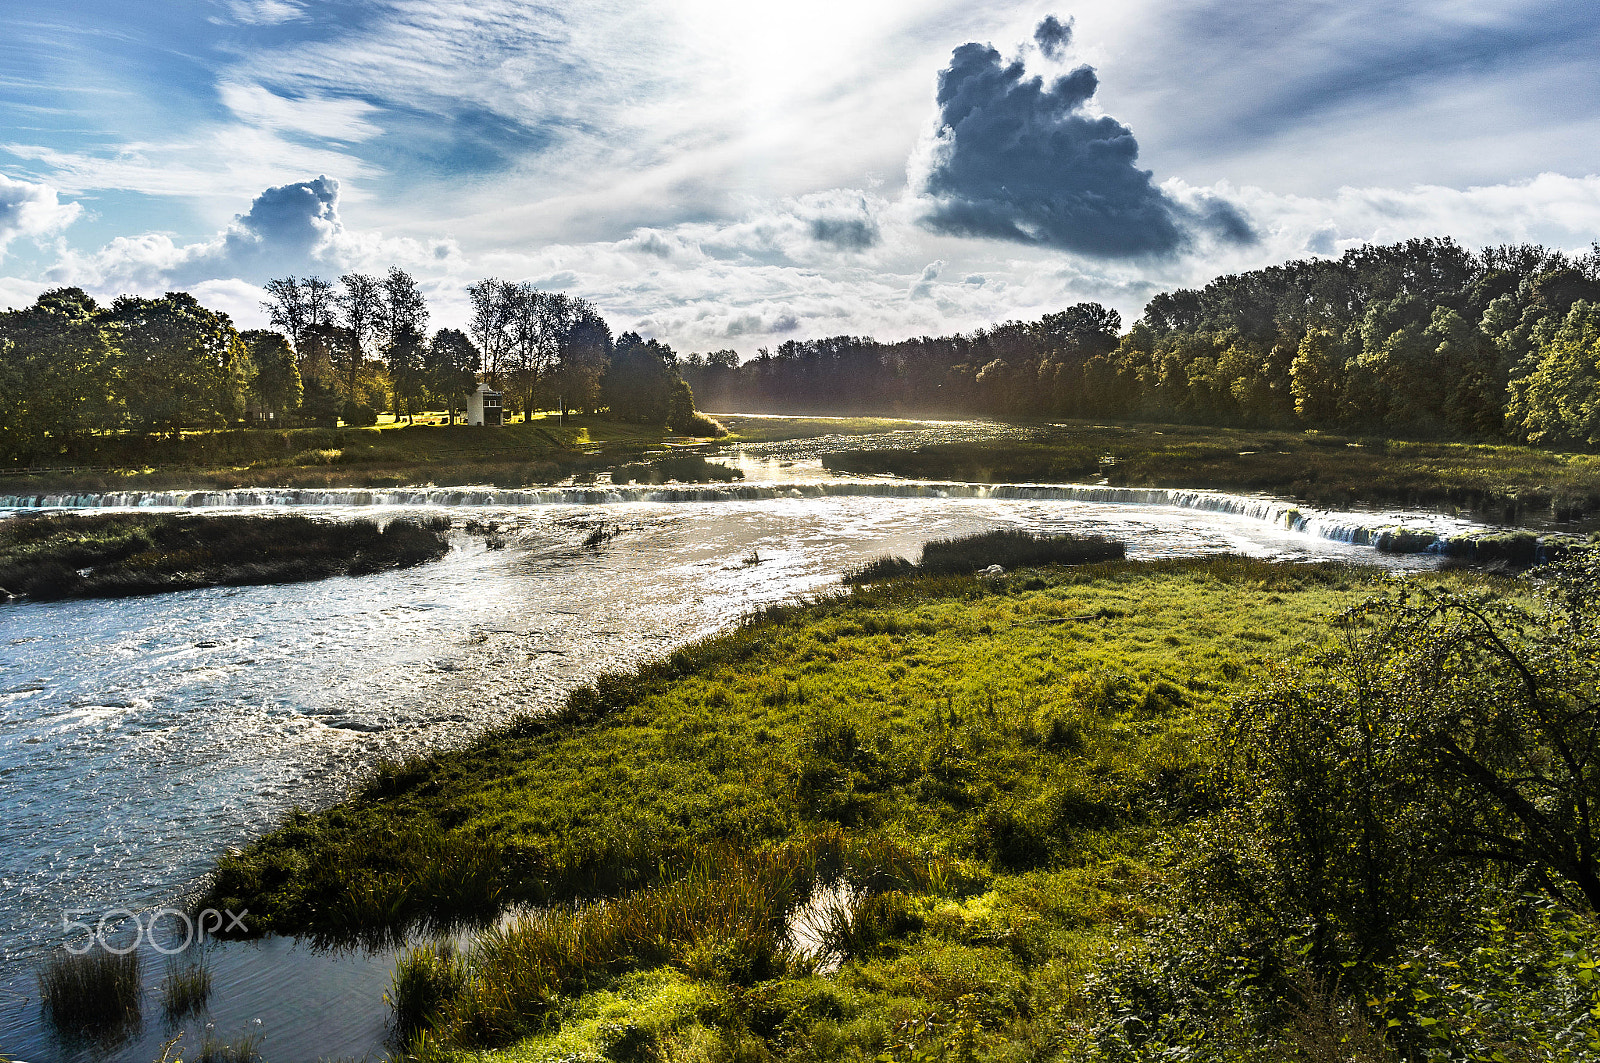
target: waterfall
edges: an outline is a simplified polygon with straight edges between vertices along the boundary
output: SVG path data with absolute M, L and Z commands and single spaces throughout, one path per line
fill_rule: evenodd
M 0 495 L 0 509 L 165 507 L 169 508 L 333 506 L 473 506 L 592 505 L 638 502 L 661 503 L 737 501 L 827 497 L 954 498 L 1075 502 L 1173 507 L 1256 519 L 1294 532 L 1390 552 L 1479 556 L 1476 544 L 1490 533 L 1485 529 L 1443 531 L 1383 521 L 1375 516 L 1310 509 L 1279 499 L 1198 490 L 1091 485 L 983 484 L 892 481 L 838 481 L 828 482 L 647 486 L 589 485 L 518 488 L 474 487 L 332 488 L 247 488 L 205 491 L 110 492 L 99 494 Z M 1527 544 L 1535 555 L 1546 554 L 1543 540 Z M 1551 537 L 1551 546 L 1565 537 Z

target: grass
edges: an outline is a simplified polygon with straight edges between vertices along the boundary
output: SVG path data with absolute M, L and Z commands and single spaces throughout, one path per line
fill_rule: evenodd
M 824 457 L 830 471 L 980 482 L 1105 482 L 1116 485 L 1271 492 L 1333 507 L 1367 503 L 1453 507 L 1510 522 L 1527 518 L 1569 519 L 1600 511 L 1600 455 L 1551 451 L 1511 445 L 1421 442 L 1334 436 L 1325 433 L 1226 429 L 1144 424 L 1114 425 L 1077 422 L 1033 428 L 1024 439 L 938 444 L 907 450 L 853 450 Z
M 225 1039 L 208 1031 L 203 1039 L 198 1053 L 194 1058 L 194 1063 L 261 1063 L 263 1056 L 261 1052 L 262 1036 L 258 1034 L 244 1034 L 231 1039 Z
M 45 600 L 75 597 L 120 597 L 212 586 L 278 583 L 360 574 L 434 561 L 449 551 L 449 518 L 393 520 L 382 526 L 371 520 L 329 522 L 296 515 L 267 516 L 113 513 L 22 515 L 0 522 L 0 593 Z
M 170 957 L 161 987 L 164 1012 L 169 1021 L 176 1021 L 188 1015 L 200 1012 L 206 1007 L 212 987 L 212 971 L 203 963 L 183 965 L 176 957 Z
M 53 956 L 39 973 L 40 1000 L 45 1013 L 54 1025 L 63 1030 L 137 1022 L 141 1014 L 141 995 L 140 958 L 137 950 L 119 955 L 99 948 L 77 955 L 62 951 Z
M 510 904 L 537 913 L 476 935 L 460 952 L 415 952 L 399 966 L 391 996 L 422 1049 L 465 1058 L 907 1058 L 934 1045 L 999 1059 L 1051 1053 L 1083 1035 L 1088 980 L 1104 955 L 1163 911 L 1163 853 L 1217 804 L 1209 734 L 1233 695 L 1268 663 L 1327 636 L 1325 617 L 1387 585 L 1384 573 L 1341 564 L 1288 565 L 1223 558 L 1020 569 L 1003 581 L 924 574 L 858 587 L 834 599 L 766 610 L 739 628 L 573 693 L 559 715 L 527 719 L 461 749 L 386 767 L 352 800 L 317 814 L 298 812 L 263 840 L 221 861 L 207 906 L 249 907 L 254 931 L 305 934 L 328 943 L 392 941 L 414 927 L 488 926 Z M 842 966 L 833 974 L 777 930 L 843 867 L 853 885 L 825 915 L 824 951 Z M 1456 571 L 1408 579 L 1502 596 L 1520 593 L 1512 582 Z
M 729 482 L 745 478 L 742 471 L 719 463 L 707 461 L 703 455 L 696 453 L 670 455 L 653 461 L 621 465 L 611 471 L 610 479 L 613 484 L 641 483 L 651 485 L 674 481 L 684 483 Z
M 1018 530 L 1002 529 L 949 539 L 931 541 L 924 545 L 920 563 L 914 565 L 903 558 L 886 556 L 873 560 L 846 574 L 846 583 L 858 583 L 914 574 L 940 575 L 969 574 L 997 565 L 1004 569 L 1053 564 L 1075 564 L 1124 559 L 1126 552 L 1124 544 L 1103 537 L 1066 534 L 1048 535 Z
M 706 441 L 656 428 L 574 415 L 563 425 L 558 417 L 545 416 L 500 427 L 388 424 L 367 428 L 269 430 L 259 429 L 187 434 L 173 440 L 123 435 L 95 437 L 80 443 L 76 453 L 51 459 L 51 468 L 11 468 L 0 480 L 0 494 L 22 495 L 171 489 L 223 489 L 246 486 L 319 487 L 339 486 L 382 487 L 430 483 L 447 486 L 489 483 L 505 487 L 557 482 L 570 476 L 595 473 L 655 451 Z

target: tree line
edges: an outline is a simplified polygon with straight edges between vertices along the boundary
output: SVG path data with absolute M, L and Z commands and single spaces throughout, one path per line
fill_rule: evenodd
M 1578 258 L 1535 245 L 1500 246 L 1473 253 L 1449 239 L 1419 239 L 1391 245 L 1356 247 L 1337 259 L 1303 260 L 1218 278 L 1202 288 L 1157 294 L 1126 334 L 1118 312 L 1086 302 L 1031 322 L 1012 321 L 968 334 L 885 343 L 853 335 L 786 343 L 742 363 L 732 350 L 689 355 L 682 372 L 705 408 L 783 413 L 856 413 L 1015 417 L 1105 417 L 1240 426 L 1296 427 L 1454 438 L 1503 438 L 1549 445 L 1600 444 L 1600 247 Z
M 126 295 L 103 307 L 80 288 L 52 288 L 28 307 L 0 314 L 0 459 L 16 462 L 73 453 L 75 445 L 89 436 L 114 432 L 154 435 L 252 425 L 371 425 L 385 409 L 399 419 L 423 410 L 448 409 L 452 424 L 463 398 L 482 382 L 505 392 L 507 414 L 575 410 L 698 433 L 717 432 L 715 423 L 695 413 L 693 394 L 678 372 L 678 356 L 669 346 L 628 332 L 617 338 L 594 306 L 581 298 L 491 278 L 468 286 L 473 314 L 468 329 L 428 329 L 430 312 L 418 282 L 404 270 L 392 267 L 384 277 L 350 272 L 331 282 L 319 277 L 282 277 L 267 282 L 264 308 L 272 329 L 237 331 L 227 314 L 205 308 L 188 292 L 170 292 L 158 300 Z

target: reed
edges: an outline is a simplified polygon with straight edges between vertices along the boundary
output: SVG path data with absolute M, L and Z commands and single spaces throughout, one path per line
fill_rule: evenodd
M 263 1057 L 261 1050 L 263 1039 L 260 1034 L 243 1034 L 231 1039 L 224 1039 L 208 1031 L 203 1040 L 198 1054 L 192 1063 L 262 1063 Z
M 136 950 L 120 955 L 101 949 L 94 949 L 79 955 L 58 951 L 39 973 L 40 998 L 45 1012 L 57 1027 L 68 1029 L 136 1022 L 140 1018 L 142 989 L 140 955 Z
M 449 550 L 450 520 L 443 517 L 393 520 L 381 526 L 373 520 L 330 522 L 297 515 L 261 516 L 111 513 L 20 516 L 0 523 L 0 585 L 15 594 L 42 600 L 76 597 L 123 597 L 210 586 L 280 583 L 369 573 L 436 560 Z
M 1098 536 L 1066 535 L 1044 535 L 1011 528 L 928 542 L 924 547 L 920 563 L 914 564 L 903 558 L 888 556 L 877 558 L 846 573 L 844 579 L 848 583 L 864 583 L 914 575 L 953 575 L 977 572 L 996 564 L 1006 569 L 1045 565 L 1075 565 L 1125 559 L 1126 548 L 1123 543 Z
M 168 1019 L 174 1021 L 205 1009 L 212 987 L 212 970 L 204 963 L 183 964 L 177 956 L 168 958 L 166 973 L 161 986 L 164 1011 Z

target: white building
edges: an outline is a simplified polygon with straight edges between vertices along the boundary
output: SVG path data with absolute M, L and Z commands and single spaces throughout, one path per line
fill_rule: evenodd
M 466 407 L 467 421 L 468 425 L 481 425 L 498 426 L 502 425 L 502 393 L 494 390 L 487 384 L 480 384 L 474 393 L 469 394 Z

